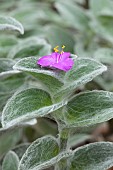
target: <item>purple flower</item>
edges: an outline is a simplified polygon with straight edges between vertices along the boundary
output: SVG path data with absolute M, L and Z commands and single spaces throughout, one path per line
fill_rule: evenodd
M 47 55 L 40 58 L 37 62 L 37 64 L 38 64 L 43 67 L 57 68 L 58 69 L 62 70 L 66 72 L 70 70 L 72 67 L 74 63 L 74 62 L 70 57 L 69 59 L 70 55 L 70 52 L 65 52 L 62 50 L 59 54 L 58 51 L 60 50 L 56 49 L 59 47 L 57 46 L 53 49 L 56 51 L 51 54 L 52 55 Z M 63 49 L 66 47 L 63 45 L 62 48 Z

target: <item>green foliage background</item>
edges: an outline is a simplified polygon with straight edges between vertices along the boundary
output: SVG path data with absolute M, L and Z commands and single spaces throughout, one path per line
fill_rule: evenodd
M 90 125 L 107 121 L 113 117 L 111 112 L 112 108 L 112 100 L 113 82 L 113 0 L 56 0 L 17 0 L 4 1 L 0 0 L 0 24 L 1 28 L 0 33 L 0 115 L 2 124 L 0 134 L 0 155 L 1 161 L 6 152 L 7 154 L 3 162 L 3 170 L 10 170 L 6 167 L 7 159 L 12 158 L 11 163 L 15 160 L 15 165 L 7 165 L 13 167 L 18 167 L 18 163 L 19 161 L 17 155 L 21 158 L 26 149 L 29 145 L 29 143 L 44 135 L 52 135 L 56 137 L 58 133 L 58 127 L 54 120 L 52 120 L 50 115 L 46 118 L 41 118 L 41 115 L 36 115 L 35 111 L 46 104 L 47 108 L 41 112 L 42 116 L 46 110 L 46 114 L 49 113 L 50 105 L 55 105 L 56 110 L 59 109 L 57 114 L 53 108 L 53 116 L 62 122 L 64 127 L 68 124 L 68 128 L 77 127 L 73 132 L 69 142 L 71 147 L 76 147 L 85 140 L 92 139 L 92 133 L 97 126 L 84 128 L 85 124 Z M 69 51 L 78 56 L 78 61 L 75 60 L 75 68 L 69 73 L 61 73 L 60 76 L 53 73 L 52 77 L 46 69 L 40 70 L 35 64 L 39 56 L 50 54 L 56 45 L 62 46 L 63 44 L 66 46 L 65 51 Z M 2 127 L 7 127 L 11 124 L 15 125 L 16 123 L 21 121 L 16 114 L 17 110 L 20 115 L 24 113 L 20 106 L 16 111 L 17 104 L 13 110 L 16 110 L 14 115 L 7 116 L 7 112 L 11 113 L 10 108 L 3 109 L 8 99 L 15 93 L 15 96 L 11 99 L 13 100 L 26 97 L 26 93 L 31 94 L 26 88 L 33 88 L 31 97 L 27 98 L 28 102 L 27 109 L 34 108 L 33 116 L 31 121 L 26 120 L 26 117 L 21 120 L 26 122 L 19 123 L 20 128 L 10 129 L 2 129 Z M 32 102 L 30 106 L 28 101 L 37 97 L 35 93 L 35 88 L 49 91 L 50 95 L 46 94 L 46 92 L 42 94 L 39 89 L 38 94 L 41 102 L 41 97 L 45 98 L 44 103 L 40 103 Z M 68 98 L 71 102 L 67 104 L 67 108 L 69 115 L 60 115 L 60 111 L 61 106 L 65 106 L 65 103 L 60 101 L 60 96 L 62 93 L 62 99 Z M 92 169 L 92 167 L 88 167 L 87 163 L 81 167 L 75 165 L 75 163 L 80 162 L 80 157 L 75 155 L 75 161 L 72 160 L 71 170 L 79 168 Z M 59 152 L 55 142 L 55 139 L 48 136 L 47 140 L 53 141 L 53 150 L 55 146 L 58 150 L 53 153 L 56 160 L 60 160 L 62 156 L 63 158 L 69 157 L 64 154 L 61 156 L 56 157 Z M 96 90 L 111 91 L 109 92 L 102 92 L 99 99 L 98 96 L 98 92 L 95 91 L 95 95 L 89 103 L 85 103 L 86 99 L 91 96 L 93 92 L 88 92 L 90 90 Z M 87 106 L 85 111 L 88 112 L 87 108 L 91 106 L 96 100 L 95 108 L 91 110 L 92 114 L 93 115 L 84 115 L 82 109 L 83 105 Z M 110 167 L 112 164 L 111 158 L 112 154 L 109 149 L 110 165 L 106 165 L 101 167 L 102 170 Z M 87 92 L 80 96 L 71 99 L 70 93 L 74 95 L 87 90 Z M 2 18 L 5 16 L 9 16 L 14 18 L 20 22 L 23 26 L 7 18 Z M 95 110 L 98 114 L 98 109 L 102 107 L 103 104 L 105 106 L 98 117 L 95 116 Z M 75 120 L 71 113 L 71 109 L 75 110 L 76 118 Z M 87 73 L 86 80 L 82 79 L 82 72 Z M 113 126 L 112 120 L 107 123 L 111 130 Z M 101 62 L 108 67 L 107 71 L 102 74 L 101 73 L 106 70 L 105 66 L 101 65 Z M 4 21 L 8 24 L 6 29 L 3 27 Z M 73 104 L 76 100 L 80 105 L 73 106 Z M 53 104 L 51 98 L 59 103 Z M 20 105 L 24 107 L 24 99 Z M 99 101 L 103 101 L 102 105 L 98 105 Z M 90 153 L 90 147 L 98 147 L 92 144 L 89 148 Z M 103 142 L 101 146 L 105 148 L 105 143 Z M 43 157 L 42 164 L 47 159 Z M 104 114 L 106 108 L 108 115 Z M 89 69 L 89 73 L 83 66 Z M 112 148 L 111 142 L 108 146 Z M 36 118 L 39 117 L 36 125 Z M 79 123 L 83 128 L 78 127 Z M 105 161 L 104 157 L 100 162 Z M 33 106 L 37 104 L 37 109 Z M 52 167 L 53 163 L 49 162 L 49 163 Z M 92 121 L 89 121 L 90 117 L 91 116 Z M 82 147 L 79 154 L 82 153 Z M 81 112 L 82 116 L 77 113 Z M 14 151 L 7 152 L 12 149 Z M 1 115 L 5 113 L 4 117 Z M 23 32 L 23 28 L 24 26 L 24 35 Z M 12 69 L 13 65 L 15 70 Z M 68 85 L 72 82 L 71 86 Z M 15 145 L 21 145 L 19 147 Z M 24 167 L 20 167 L 21 170 Z M 52 85 L 48 84 L 51 82 Z M 13 116 L 14 121 L 12 119 Z

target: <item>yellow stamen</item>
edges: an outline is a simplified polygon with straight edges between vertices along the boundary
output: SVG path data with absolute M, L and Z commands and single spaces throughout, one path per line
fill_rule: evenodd
M 55 46 L 57 47 L 54 47 L 54 51 L 57 52 L 59 52 L 58 47 L 59 49 L 59 46 Z M 64 51 L 63 51 L 65 47 L 66 46 L 62 45 L 62 51 L 59 53 L 62 54 L 64 53 Z
M 54 51 L 57 52 L 59 52 L 59 49 L 58 51 L 59 46 L 55 46 L 57 47 L 54 47 Z
M 64 53 L 63 49 L 65 48 L 64 44 L 62 47 L 62 51 L 59 53 L 63 54 Z
M 66 47 L 63 45 L 62 48 L 63 49 Z

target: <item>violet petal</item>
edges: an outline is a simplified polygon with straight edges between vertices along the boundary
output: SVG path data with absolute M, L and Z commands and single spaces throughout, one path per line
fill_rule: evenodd
M 52 66 L 55 68 L 57 68 L 64 71 L 69 71 L 72 67 L 74 63 L 74 62 L 71 58 L 67 58 L 67 59 L 63 61 L 58 63 L 54 63 Z

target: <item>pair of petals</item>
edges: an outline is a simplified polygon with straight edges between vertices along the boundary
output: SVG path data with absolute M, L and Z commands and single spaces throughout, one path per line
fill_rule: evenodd
M 55 52 L 50 55 L 44 56 L 37 61 L 37 64 L 41 65 L 42 67 L 46 67 L 55 68 L 65 71 L 69 71 L 72 67 L 74 63 L 74 61 L 70 58 L 68 57 L 70 57 L 70 53 L 68 52 L 66 52 L 60 53 Z

